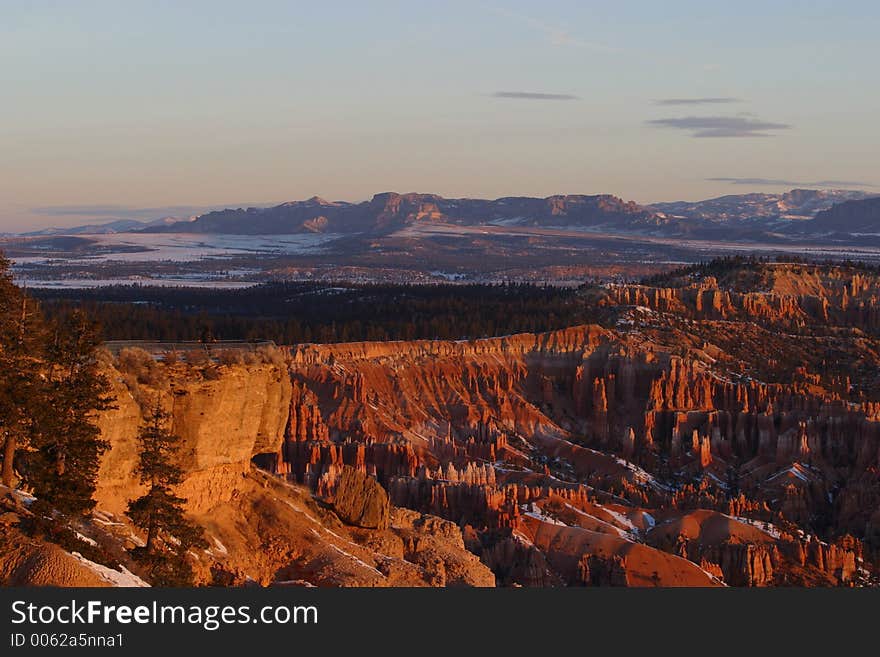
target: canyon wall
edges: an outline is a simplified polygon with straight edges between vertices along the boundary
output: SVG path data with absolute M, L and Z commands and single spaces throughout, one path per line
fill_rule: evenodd
M 325 503 L 319 504 L 310 490 L 270 477 L 253 467 L 253 461 L 274 462 L 290 426 L 296 426 L 305 409 L 292 402 L 293 386 L 288 368 L 270 364 L 219 366 L 209 364 L 203 367 L 176 365 L 151 368 L 146 383 L 135 374 L 109 366 L 106 370 L 116 400 L 113 408 L 97 417 L 102 436 L 111 446 L 102 459 L 96 494 L 96 520 L 79 529 L 101 539 L 102 546 L 118 542 L 130 550 L 144 540 L 124 515 L 128 502 L 144 492 L 134 472 L 138 458 L 138 428 L 157 403 L 170 415 L 170 429 L 182 439 L 178 460 L 184 471 L 184 481 L 174 491 L 187 499 L 186 512 L 205 532 L 209 549 L 192 551 L 197 582 L 204 584 L 236 585 L 361 586 L 495 586 L 494 574 L 465 548 L 459 526 L 433 516 L 391 507 L 385 490 L 373 478 L 349 468 L 349 476 L 319 491 Z M 29 569 L 22 577 L 38 581 L 43 571 Z M 292 407 L 300 414 L 290 418 Z
M 96 496 L 99 508 L 116 513 L 124 511 L 128 502 L 144 492 L 134 473 L 138 458 L 138 431 L 145 415 L 149 414 L 157 402 L 170 415 L 171 431 L 182 438 L 178 461 L 186 474 L 178 493 L 188 499 L 188 509 L 195 513 L 219 501 L 228 500 L 235 490 L 237 481 L 250 469 L 252 458 L 257 454 L 278 452 L 284 438 L 290 405 L 291 385 L 289 375 L 283 367 L 264 364 L 221 367 L 217 379 L 205 379 L 196 371 L 182 367 L 166 369 L 167 377 L 151 385 L 138 383 L 114 368 L 107 371 L 115 398 L 114 408 L 100 414 L 97 422 L 103 437 L 111 446 L 102 459 Z
M 775 266 L 768 264 L 747 273 L 738 280 L 719 281 L 715 276 L 706 276 L 694 281 L 669 281 L 667 285 L 641 285 L 625 284 L 605 286 L 603 303 L 625 306 L 632 305 L 699 319 L 738 319 L 792 326 L 807 324 L 856 327 L 873 333 L 880 329 L 880 283 L 876 277 L 857 270 L 851 271 L 846 268 L 832 269 L 809 265 L 797 266 Z
M 829 584 L 852 581 L 859 547 L 839 547 L 813 538 L 818 548 L 791 532 L 795 524 L 839 535 L 867 536 L 878 525 L 874 506 L 859 504 L 877 494 L 876 470 L 880 461 L 880 431 L 876 403 L 866 396 L 856 403 L 837 377 L 814 374 L 810 360 L 789 374 L 789 382 L 767 382 L 726 368 L 740 365 L 724 348 L 701 337 L 691 319 L 654 314 L 650 307 L 627 305 L 605 325 L 580 326 L 541 335 L 530 334 L 478 340 L 304 345 L 290 349 L 293 386 L 291 420 L 284 443 L 267 467 L 328 497 L 345 465 L 377 477 L 396 505 L 447 518 L 480 537 L 469 545 L 501 576 L 506 571 L 499 554 L 544 563 L 548 571 L 534 582 L 603 582 L 615 572 L 628 573 L 624 557 L 585 553 L 581 571 L 593 566 L 590 577 L 579 577 L 577 568 L 555 568 L 550 548 L 527 548 L 496 537 L 524 532 L 528 506 L 558 497 L 579 508 L 586 498 L 600 516 L 606 504 L 620 499 L 657 517 L 703 508 L 782 524 L 790 549 L 767 550 L 756 542 L 721 541 L 710 551 L 676 551 L 675 546 L 660 542 L 663 550 L 684 557 L 725 582 L 738 585 L 764 585 L 795 581 Z M 746 367 L 759 367 L 771 358 L 747 341 L 765 339 L 756 324 L 726 321 L 723 331 L 709 324 L 718 336 L 745 344 Z M 816 353 L 813 335 L 785 337 L 793 353 Z M 614 521 L 589 522 L 592 531 L 630 531 Z M 647 535 L 631 531 L 624 540 L 643 545 Z M 658 304 L 633 293 L 619 302 Z M 811 561 L 798 555 L 811 549 L 824 555 Z M 631 573 L 618 581 L 652 581 Z
M 865 580 L 880 552 L 880 422 L 879 349 L 871 336 L 878 285 L 875 277 L 773 270 L 650 285 L 610 285 L 583 291 L 583 303 L 596 306 L 598 323 L 548 332 L 472 340 L 292 345 L 284 351 L 288 365 L 221 368 L 219 378 L 173 376 L 162 386 L 136 384 L 115 373 L 116 408 L 100 417 L 101 430 L 113 446 L 102 464 L 99 506 L 118 513 L 139 490 L 133 478 L 138 420 L 157 396 L 183 439 L 182 462 L 188 475 L 181 491 L 197 515 L 220 503 L 234 508 L 236 491 L 253 463 L 290 485 L 306 490 L 375 543 L 382 531 L 402 538 L 409 555 L 419 543 L 393 520 L 408 512 L 456 527 L 454 545 L 478 556 L 500 583 L 534 585 L 846 585 Z M 421 563 L 417 581 L 448 581 Z M 364 581 L 394 582 L 399 573 L 378 580 L 371 570 Z

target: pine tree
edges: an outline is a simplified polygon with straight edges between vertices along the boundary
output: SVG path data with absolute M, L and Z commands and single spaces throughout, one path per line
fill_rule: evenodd
M 133 554 L 150 568 L 153 582 L 162 585 L 186 585 L 192 582 L 192 571 L 185 554 L 193 547 L 206 547 L 201 528 L 186 519 L 183 509 L 186 500 L 173 493 L 173 488 L 182 482 L 183 471 L 175 462 L 180 445 L 180 438 L 168 430 L 169 415 L 162 410 L 158 400 L 139 433 L 140 450 L 139 463 L 136 471 L 142 483 L 148 486 L 147 493 L 129 503 L 128 514 L 134 523 L 147 533 L 146 545 Z
M 38 304 L 14 284 L 9 268 L 9 262 L 0 255 L 0 437 L 3 443 L 2 461 L 2 483 L 11 488 L 16 484 L 14 465 L 16 453 L 26 446 L 33 429 L 32 418 L 35 410 L 41 406 L 43 393 L 42 359 L 45 338 L 42 318 Z
M 39 507 L 56 510 L 64 515 L 87 514 L 94 506 L 93 494 L 95 490 L 101 455 L 108 447 L 95 423 L 95 413 L 112 407 L 108 380 L 100 372 L 95 352 L 99 344 L 97 327 L 78 310 L 56 321 L 51 330 L 45 361 L 45 379 L 40 407 L 33 412 L 34 431 L 24 470 L 24 478 L 34 489 Z

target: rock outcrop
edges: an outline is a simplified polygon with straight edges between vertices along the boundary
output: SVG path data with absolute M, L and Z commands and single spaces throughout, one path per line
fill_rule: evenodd
M 349 466 L 344 466 L 333 494 L 333 505 L 336 512 L 344 522 L 360 527 L 374 529 L 387 529 L 389 525 L 390 511 L 390 505 L 387 493 L 376 480 Z
M 495 578 L 491 571 L 464 547 L 461 530 L 455 525 L 437 518 L 395 508 L 386 510 L 386 528 L 360 528 L 344 522 L 333 509 L 317 501 L 307 488 L 288 484 L 257 470 L 245 476 L 234 499 L 218 503 L 207 512 L 195 515 L 213 545 L 200 570 L 204 581 L 238 586 L 254 580 L 262 585 L 408 587 L 439 586 L 495 586 Z M 363 480 L 353 478 L 362 486 Z
M 284 438 L 290 406 L 291 384 L 287 372 L 274 364 L 222 366 L 216 379 L 203 379 L 197 371 L 181 366 L 165 368 L 161 378 L 152 385 L 140 384 L 116 370 L 108 371 L 116 406 L 98 416 L 98 427 L 112 448 L 103 456 L 96 495 L 99 508 L 116 513 L 123 512 L 129 500 L 138 496 L 143 490 L 134 474 L 138 456 L 138 432 L 144 417 L 158 401 L 171 418 L 170 430 L 182 438 L 178 461 L 186 476 L 179 493 L 188 500 L 188 509 L 195 511 L 206 508 L 220 500 L 229 499 L 242 475 L 249 470 L 254 455 L 278 453 Z

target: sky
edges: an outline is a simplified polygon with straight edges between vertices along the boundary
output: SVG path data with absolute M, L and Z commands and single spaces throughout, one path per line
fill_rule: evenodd
M 609 193 L 643 203 L 805 187 L 859 188 L 880 193 L 880 39 L 880 4 L 874 0 L 602 1 L 483 2 L 469 1 L 153 1 L 0 0 L 0 231 L 194 214 L 216 207 L 268 204 L 311 197 L 358 201 L 384 191 L 436 193 L 451 197 Z

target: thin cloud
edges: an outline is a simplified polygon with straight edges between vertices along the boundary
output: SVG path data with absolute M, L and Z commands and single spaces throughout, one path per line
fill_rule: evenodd
M 698 97 L 694 98 L 674 98 L 658 99 L 654 101 L 654 104 L 668 106 L 697 105 L 703 105 L 726 104 L 743 102 L 741 99 L 733 97 Z
M 251 202 L 247 203 L 204 205 L 200 206 L 188 205 L 146 207 L 105 204 L 83 205 L 63 205 L 49 206 L 30 208 L 31 214 L 47 217 L 67 217 L 81 219 L 135 219 L 150 220 L 170 216 L 189 216 L 227 207 L 264 207 L 272 204 L 264 202 Z
M 118 205 L 99 204 L 97 205 L 63 205 L 32 208 L 31 212 L 41 215 L 63 217 L 75 217 L 114 218 L 119 217 L 140 218 L 184 214 L 189 214 L 204 210 L 204 206 L 171 206 L 147 208 Z
M 646 123 L 655 127 L 676 129 L 690 132 L 692 137 L 701 138 L 737 138 L 767 137 L 775 136 L 767 131 L 790 129 L 790 124 L 777 123 L 739 116 L 708 116 L 702 117 L 690 116 L 679 118 L 667 118 L 650 120 Z
M 798 187 L 821 188 L 830 188 L 853 187 L 857 188 L 870 187 L 876 187 L 878 185 L 861 181 L 837 180 L 801 181 L 796 181 L 784 179 L 780 179 L 756 177 L 749 178 L 727 177 L 712 177 L 705 180 L 712 182 L 724 182 L 735 185 L 762 186 L 775 186 Z
M 603 52 L 618 52 L 619 49 L 600 43 L 584 40 L 573 35 L 567 29 L 554 25 L 549 24 L 536 18 L 500 7 L 488 6 L 488 10 L 495 14 L 529 27 L 543 35 L 548 42 L 554 46 L 560 47 L 581 48 Z
M 493 97 L 498 98 L 528 100 L 539 100 L 564 101 L 579 100 L 578 96 L 567 94 L 548 93 L 517 91 L 497 91 L 492 94 Z

